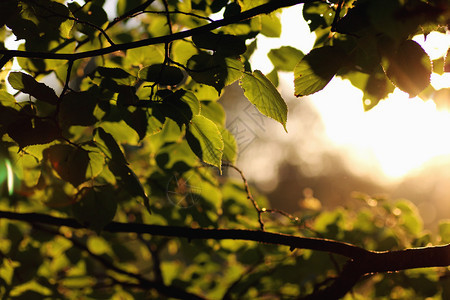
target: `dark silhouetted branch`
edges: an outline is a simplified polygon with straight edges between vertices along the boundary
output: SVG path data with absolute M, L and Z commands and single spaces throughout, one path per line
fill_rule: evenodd
M 218 28 L 250 19 L 261 14 L 267 14 L 281 8 L 288 7 L 303 3 L 316 2 L 319 0 L 286 0 L 282 1 L 271 1 L 267 3 L 242 12 L 238 14 L 219 20 L 210 23 L 196 28 L 159 37 L 155 37 L 133 42 L 113 45 L 105 48 L 77 53 L 59 53 L 41 52 L 14 50 L 0 50 L 0 54 L 7 55 L 10 57 L 21 57 L 42 59 L 75 60 L 104 55 L 118 51 L 122 51 L 130 49 L 142 47 L 150 45 L 170 43 L 171 42 L 189 37 L 193 35 L 211 31 Z

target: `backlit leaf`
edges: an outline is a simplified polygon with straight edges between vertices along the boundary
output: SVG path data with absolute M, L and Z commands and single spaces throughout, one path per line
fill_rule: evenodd
M 261 20 L 261 34 L 265 35 L 265 36 L 274 38 L 275 37 L 280 37 L 282 28 L 280 19 L 278 16 L 274 14 L 269 14 L 271 15 L 262 15 L 260 16 Z
M 245 73 L 240 83 L 244 90 L 244 94 L 251 103 L 255 105 L 258 110 L 263 114 L 281 123 L 286 131 L 287 111 L 288 111 L 287 106 L 280 94 L 270 80 L 265 77 L 258 69 L 251 74 L 249 73 Z
M 282 71 L 292 72 L 299 61 L 303 58 L 304 54 L 299 50 L 290 46 L 283 46 L 277 49 L 272 49 L 268 54 L 269 58 L 276 69 Z
M 216 125 L 210 120 L 201 115 L 197 115 L 192 118 L 186 133 L 186 138 L 193 152 L 203 161 L 217 167 L 220 171 L 224 147 L 224 143 L 220 132 Z

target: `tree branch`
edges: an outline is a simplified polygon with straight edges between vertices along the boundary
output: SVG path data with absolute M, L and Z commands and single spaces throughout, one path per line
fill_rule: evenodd
M 194 228 L 175 226 L 166 226 L 131 223 L 110 222 L 103 230 L 116 233 L 120 232 L 135 233 L 141 234 L 145 233 L 158 236 L 177 237 L 182 237 L 190 239 L 211 239 L 220 240 L 227 239 L 253 241 L 271 244 L 285 245 L 291 248 L 308 249 L 329 252 L 355 259 L 361 257 L 367 256 L 370 252 L 362 248 L 346 243 L 331 240 L 316 238 L 299 237 L 290 235 L 253 230 L 233 229 L 212 229 Z M 87 228 L 79 224 L 75 219 L 67 218 L 60 218 L 38 213 L 19 213 L 4 211 L 0 211 L 0 218 L 24 221 L 32 224 L 35 223 L 59 226 L 65 226 L 77 229 Z
M 450 266 L 450 244 L 443 246 L 435 246 L 394 251 L 369 251 L 354 245 L 328 239 L 300 237 L 289 235 L 256 230 L 232 229 L 209 229 L 174 226 L 166 226 L 130 223 L 111 222 L 102 230 L 117 233 L 136 233 L 141 234 L 145 233 L 157 236 L 175 237 L 193 239 L 208 239 L 221 240 L 226 239 L 250 241 L 254 241 L 269 244 L 285 245 L 291 248 L 307 249 L 327 252 L 341 255 L 350 258 L 340 274 L 329 286 L 301 299 L 336 299 L 344 296 L 363 276 L 383 272 L 393 272 L 408 269 L 430 267 L 443 267 Z M 4 211 L 0 211 L 0 218 L 23 221 L 33 224 L 44 224 L 56 226 L 65 226 L 77 229 L 85 228 L 74 219 L 54 217 L 49 215 L 34 213 L 19 213 Z
M 43 59 L 72 60 L 72 61 L 85 58 L 104 55 L 115 52 L 152 45 L 168 43 L 189 37 L 193 35 L 206 32 L 228 25 L 250 19 L 258 15 L 270 13 L 278 9 L 304 3 L 316 2 L 320 0 L 285 0 L 283 1 L 271 1 L 267 3 L 242 12 L 239 14 L 228 17 L 196 28 L 159 37 L 150 38 L 138 41 L 127 43 L 113 45 L 105 48 L 77 53 L 60 53 L 40 52 L 13 50 L 0 50 L 0 54 L 7 55 L 10 57 L 21 57 Z

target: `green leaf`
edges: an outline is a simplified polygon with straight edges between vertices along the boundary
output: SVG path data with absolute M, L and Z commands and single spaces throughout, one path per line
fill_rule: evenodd
M 204 162 L 215 166 L 221 170 L 221 165 L 224 147 L 224 143 L 220 132 L 214 122 L 200 115 L 197 115 L 192 118 L 186 133 L 186 138 L 193 152 Z
M 271 72 L 266 75 L 266 76 L 272 83 L 275 87 L 278 87 L 279 83 L 278 71 L 275 67 Z
M 280 37 L 281 33 L 282 26 L 281 23 L 280 18 L 274 14 L 269 14 L 271 15 L 262 14 L 264 15 L 260 15 L 261 21 L 261 34 L 262 34 L 268 37 L 276 38 Z
M 204 49 L 212 50 L 225 57 L 233 56 L 237 56 L 244 53 L 246 49 L 245 41 L 241 38 L 234 35 L 224 34 L 217 34 L 210 32 L 206 32 L 208 33 L 204 33 L 192 36 L 192 40 L 197 47 Z
M 276 69 L 282 71 L 292 72 L 298 63 L 304 56 L 303 52 L 297 49 L 290 46 L 283 46 L 277 49 L 272 49 L 268 54 L 269 58 Z
M 126 58 L 125 56 L 124 64 L 130 65 L 134 67 L 138 67 L 141 68 L 145 66 L 156 64 L 164 62 L 164 45 L 149 45 L 149 46 L 130 49 L 126 50 Z
M 398 88 L 407 93 L 412 97 L 416 96 L 430 84 L 431 68 L 431 61 L 428 55 L 417 42 L 411 40 L 407 40 L 400 45 L 397 50 L 392 56 L 388 57 L 388 66 L 386 72 L 386 74 Z
M 99 147 L 105 154 L 109 159 L 119 164 L 124 164 L 124 165 L 128 164 L 124 155 L 122 151 L 113 136 L 105 131 L 102 127 L 97 127 L 94 133 L 94 140 Z
M 237 158 L 238 150 L 237 142 L 236 141 L 234 136 L 230 131 L 225 128 L 221 128 L 221 134 L 224 142 L 223 159 L 223 160 L 231 163 L 235 163 Z
M 443 244 L 449 244 L 450 242 L 450 220 L 441 220 L 439 223 L 439 231 L 440 243 Z
M 70 145 L 60 144 L 51 146 L 43 151 L 43 155 L 48 160 L 52 167 L 61 178 L 76 187 L 90 178 L 86 177 L 90 163 L 89 153 L 84 149 Z
M 287 106 L 280 94 L 272 83 L 258 70 L 257 70 L 250 74 L 245 72 L 240 84 L 244 90 L 244 94 L 251 103 L 255 105 L 258 110 L 263 114 L 281 123 L 286 131 L 287 111 L 288 111 Z
M 400 225 L 404 227 L 406 230 L 408 232 L 415 235 L 419 234 L 423 229 L 423 223 L 418 210 L 416 206 L 410 201 L 402 200 L 395 204 L 395 208 L 399 208 L 401 212 L 399 216 L 400 221 Z
M 117 204 L 115 200 L 116 194 L 112 188 L 108 186 L 103 186 L 99 187 L 89 188 L 85 187 L 77 194 L 76 203 L 72 207 L 72 212 L 77 221 L 81 224 L 98 232 L 100 232 L 106 225 L 112 221 L 115 215 L 117 207 Z
M 32 96 L 41 101 L 46 102 L 52 104 L 57 104 L 58 98 L 54 90 L 46 85 L 42 83 L 37 82 L 33 77 L 27 74 L 20 72 L 11 72 L 9 75 L 8 80 L 12 87 L 23 92 Z
M 324 88 L 335 75 L 341 67 L 345 60 L 345 56 L 339 48 L 332 46 L 325 46 L 320 48 L 316 48 L 306 55 L 303 58 L 296 66 L 294 70 L 294 75 L 295 95 L 298 97 L 309 95 L 314 93 Z
M 178 84 L 183 80 L 184 76 L 183 72 L 178 67 L 165 65 L 166 64 L 155 64 L 144 68 L 139 71 L 138 77 L 142 80 L 153 82 L 157 83 L 161 85 L 174 86 Z
M 201 115 L 202 115 L 216 123 L 216 124 L 221 126 L 225 126 L 225 113 L 224 109 L 222 105 L 214 101 L 201 101 Z
M 111 245 L 110 241 L 105 240 L 103 237 L 99 236 L 89 236 L 86 245 L 89 250 L 96 255 L 101 255 L 105 254 L 107 255 L 112 253 Z

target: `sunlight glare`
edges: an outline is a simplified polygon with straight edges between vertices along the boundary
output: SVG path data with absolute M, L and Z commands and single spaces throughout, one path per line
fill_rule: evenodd
M 362 92 L 351 85 L 348 81 L 335 77 L 325 89 L 309 97 L 321 116 L 330 143 L 330 147 L 334 147 L 343 154 L 350 168 L 355 172 L 360 174 L 365 173 L 379 179 L 380 175 L 385 175 L 385 179 L 392 180 L 400 179 L 410 172 L 419 168 L 423 164 L 433 158 L 441 155 L 450 154 L 450 140 L 446 134 L 450 127 L 450 112 L 437 110 L 435 103 L 431 101 L 424 101 L 417 97 L 410 99 L 407 94 L 397 89 L 386 99 L 382 101 L 374 108 L 368 112 L 364 112 L 362 100 Z M 301 15 L 301 4 L 284 10 L 282 17 L 283 33 L 281 39 L 258 38 L 258 48 L 253 58 L 252 63 L 255 69 L 259 69 L 267 74 L 272 70 L 271 63 L 267 56 L 268 50 L 285 45 L 290 45 L 308 53 L 315 41 Z M 414 38 L 434 60 L 445 55 L 450 45 L 450 35 L 434 32 L 425 37 L 420 35 Z M 435 89 L 450 88 L 450 74 L 438 75 L 433 73 L 431 80 L 432 85 Z M 289 88 L 293 91 L 293 85 L 291 81 Z

